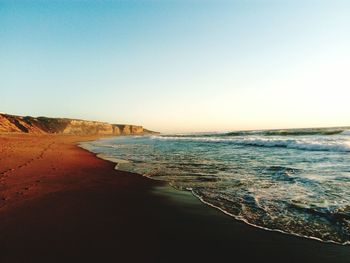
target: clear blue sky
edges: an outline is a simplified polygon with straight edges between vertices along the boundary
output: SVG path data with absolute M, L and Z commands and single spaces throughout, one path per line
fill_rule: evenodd
M 350 125 L 350 1 L 265 0 L 216 1 L 10 1 L 0 1 L 0 112 L 23 115 L 68 117 L 99 120 L 117 123 L 141 124 L 151 129 L 168 132 L 300 127 Z

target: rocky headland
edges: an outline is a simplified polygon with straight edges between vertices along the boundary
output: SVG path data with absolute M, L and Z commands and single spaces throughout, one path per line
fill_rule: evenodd
M 158 133 L 146 129 L 141 126 L 124 124 L 112 124 L 105 122 L 91 121 L 74 119 L 62 118 L 35 117 L 27 116 L 19 116 L 0 113 L 0 133 L 19 133 L 42 134 L 59 134 L 82 135 L 134 135 L 153 134 Z

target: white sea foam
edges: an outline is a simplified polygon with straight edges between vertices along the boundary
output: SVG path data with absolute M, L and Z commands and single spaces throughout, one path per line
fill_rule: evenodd
M 319 138 L 315 139 L 302 139 L 280 138 L 268 138 L 265 136 L 231 138 L 213 137 L 177 137 L 169 136 L 165 137 L 161 136 L 154 136 L 153 139 L 168 140 L 184 140 L 189 141 L 216 142 L 231 143 L 239 145 L 255 146 L 264 147 L 282 147 L 292 149 L 304 150 L 311 151 L 322 151 L 345 152 L 350 152 L 350 140 L 332 139 L 333 140 Z
M 339 133 L 331 135 L 327 134 L 299 135 L 263 135 L 261 131 L 252 134 L 246 135 L 205 134 L 175 135 L 129 138 L 114 138 L 107 141 L 90 143 L 92 151 L 102 158 L 121 164 L 119 169 L 142 174 L 153 179 L 164 180 L 179 189 L 189 189 L 202 201 L 241 221 L 256 227 L 339 244 L 350 244 L 350 238 L 350 164 L 350 136 Z
M 350 135 L 350 130 L 346 130 L 342 132 L 341 135 Z
M 305 235 L 300 234 L 292 231 L 291 232 L 280 230 L 282 229 L 276 229 L 264 227 L 250 222 L 244 218 L 245 217 L 235 215 L 220 207 L 215 205 L 208 201 L 204 200 L 204 198 L 197 194 L 196 194 L 192 188 L 187 188 L 185 189 L 189 191 L 203 203 L 217 209 L 225 214 L 234 218 L 239 221 L 241 221 L 247 224 L 257 228 L 269 231 L 282 233 L 285 234 L 290 234 L 294 236 L 302 237 L 311 239 L 326 243 L 330 243 L 342 245 L 350 245 L 350 241 L 341 242 L 337 242 L 332 240 L 323 240 L 317 237 Z
M 237 143 L 239 144 L 255 146 L 268 147 L 283 147 L 291 149 L 295 149 L 313 151 L 324 151 L 345 152 L 350 152 L 350 141 L 329 141 L 323 140 L 325 141 L 319 140 L 300 140 L 286 139 L 288 140 L 280 139 L 265 139 L 259 138 L 261 139 L 248 139 L 238 140 Z

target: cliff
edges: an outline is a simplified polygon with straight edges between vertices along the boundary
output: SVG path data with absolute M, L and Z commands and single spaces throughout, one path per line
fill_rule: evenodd
M 9 133 L 13 132 L 22 133 L 45 134 L 63 134 L 86 135 L 133 135 L 152 134 L 157 132 L 155 132 L 145 129 L 141 126 L 118 124 L 111 124 L 104 122 L 90 121 L 62 118 L 33 117 L 27 116 L 26 117 L 4 114 L 0 114 L 0 133 Z

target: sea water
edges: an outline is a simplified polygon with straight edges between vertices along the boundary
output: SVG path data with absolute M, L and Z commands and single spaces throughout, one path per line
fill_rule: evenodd
M 350 127 L 335 128 L 249 131 L 218 133 L 206 133 L 121 137 L 110 138 L 86 143 L 81 145 L 102 156 L 118 163 L 118 169 L 139 173 L 155 179 L 165 180 L 178 189 L 189 190 L 204 202 L 219 209 L 237 219 L 260 228 L 342 244 L 350 244 Z

